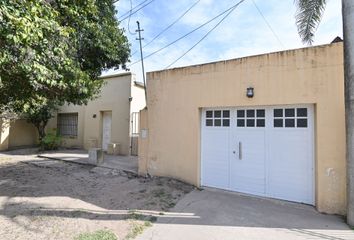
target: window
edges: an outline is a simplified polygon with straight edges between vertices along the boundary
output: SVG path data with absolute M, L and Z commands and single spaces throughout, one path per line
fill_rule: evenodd
M 230 125 L 230 111 L 228 110 L 210 110 L 206 111 L 206 120 L 205 125 L 208 127 L 213 127 L 211 126 L 220 127 L 229 127 Z
M 308 117 L 307 108 L 287 108 L 283 109 L 274 109 L 273 111 L 273 115 L 274 119 L 273 126 L 276 128 L 284 128 L 282 127 L 289 128 L 307 128 L 308 124 Z
M 60 136 L 71 137 L 77 137 L 78 133 L 78 113 L 59 113 L 58 115 L 57 122 L 57 126 L 58 132 Z
M 250 109 L 246 110 L 237 110 L 237 127 L 265 127 L 265 110 L 263 109 Z

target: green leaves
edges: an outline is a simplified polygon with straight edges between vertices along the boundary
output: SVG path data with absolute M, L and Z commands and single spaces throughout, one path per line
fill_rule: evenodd
M 44 127 L 58 106 L 65 103 L 80 104 L 86 104 L 88 100 L 94 99 L 98 94 L 103 83 L 98 77 L 105 68 L 117 68 L 127 62 L 130 52 L 128 41 L 119 27 L 118 22 L 115 18 L 115 11 L 112 0 L 88 0 L 84 1 L 70 0 L 58 0 L 54 1 L 42 0 L 2 0 L 0 6 L 0 115 L 9 112 L 6 116 L 12 116 L 13 111 L 19 113 L 36 126 L 39 132 L 40 138 L 44 137 Z
M 296 19 L 296 23 L 298 30 L 298 32 L 303 42 L 310 45 L 314 42 L 313 41 L 314 34 L 321 20 L 322 15 L 325 9 L 326 4 L 326 0 L 294 0 L 297 7 Z
M 130 53 L 128 41 L 119 27 L 118 22 L 115 18 L 115 11 L 112 0 L 102 0 L 98 1 L 92 0 L 83 1 L 69 0 L 58 0 L 54 1 L 40 0 L 35 1 L 29 0 L 3 0 L 0 6 L 0 74 L 1 78 L 0 93 L 0 106 L 8 104 L 12 101 L 24 104 L 38 98 L 62 103 L 63 102 L 82 104 L 95 97 L 99 92 L 103 81 L 97 79 L 102 70 L 109 68 L 117 68 L 127 62 Z

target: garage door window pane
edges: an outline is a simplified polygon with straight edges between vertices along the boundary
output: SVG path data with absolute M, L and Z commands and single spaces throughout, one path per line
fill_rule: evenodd
M 263 119 L 257 119 L 257 127 L 265 127 L 265 120 Z
M 283 109 L 274 109 L 274 117 L 283 117 Z
M 295 127 L 295 119 L 285 119 L 285 127 Z
M 295 117 L 295 109 L 285 109 L 285 117 Z
M 244 127 L 245 125 L 245 120 L 243 119 L 238 119 L 237 122 L 237 126 L 240 127 Z
M 223 121 L 223 125 L 224 127 L 227 126 L 227 127 L 230 126 L 230 120 L 228 119 L 224 119 Z
M 206 119 L 206 126 L 213 126 L 213 120 L 211 119 Z
M 213 116 L 213 111 L 206 111 L 206 117 L 208 118 L 212 118 Z
M 264 118 L 265 116 L 265 110 L 261 109 L 257 110 L 257 117 L 260 118 Z
M 237 110 L 237 117 L 240 118 L 244 118 L 245 116 L 245 111 L 243 110 Z
M 297 117 L 307 117 L 307 108 L 297 108 Z
M 214 117 L 217 118 L 221 118 L 221 111 L 214 111 Z
M 255 117 L 255 110 L 247 110 L 247 117 Z
M 230 111 L 228 110 L 224 110 L 223 113 L 223 118 L 229 118 L 230 116 Z
M 283 127 L 283 119 L 274 119 L 274 127 Z
M 214 122 L 214 126 L 221 126 L 221 119 L 215 119 Z
M 247 119 L 247 127 L 254 127 L 255 125 L 255 120 L 253 119 Z
M 307 119 L 297 119 L 297 127 L 300 128 L 307 128 Z

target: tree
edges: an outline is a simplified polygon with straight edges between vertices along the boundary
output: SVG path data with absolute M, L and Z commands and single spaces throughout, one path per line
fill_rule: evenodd
M 347 154 L 347 221 L 349 225 L 354 226 L 354 0 L 342 0 L 342 15 L 343 23 L 344 45 L 344 50 L 345 94 L 346 124 Z M 298 28 L 298 32 L 304 43 L 312 44 L 313 40 L 314 34 L 320 21 L 326 5 L 326 0 L 294 0 L 298 10 L 296 17 L 296 21 Z
M 65 103 L 83 104 L 96 97 L 103 83 L 98 78 L 102 70 L 124 66 L 128 60 L 130 52 L 128 41 L 115 16 L 114 0 L 88 0 L 84 1 L 70 0 L 2 0 L 0 8 L 0 109 L 6 106 L 15 106 L 15 112 L 24 113 L 35 125 L 40 126 L 38 135 L 43 136 L 43 126 L 51 116 L 54 105 L 61 105 Z M 33 117 L 39 117 L 36 121 Z M 37 120 L 41 120 L 40 125 Z

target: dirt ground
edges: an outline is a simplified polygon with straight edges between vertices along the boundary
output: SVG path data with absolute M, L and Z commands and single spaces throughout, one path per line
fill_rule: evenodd
M 0 238 L 5 240 L 20 239 L 53 239 L 64 240 L 73 239 L 82 233 L 92 232 L 106 229 L 112 232 L 120 239 L 127 239 L 140 232 L 143 226 L 149 226 L 145 221 L 153 221 L 165 211 L 172 207 L 186 194 L 192 190 L 191 186 L 178 181 L 165 178 L 157 178 L 147 179 L 134 176 L 115 170 L 97 168 L 54 160 L 39 159 L 32 155 L 15 156 L 0 154 Z

